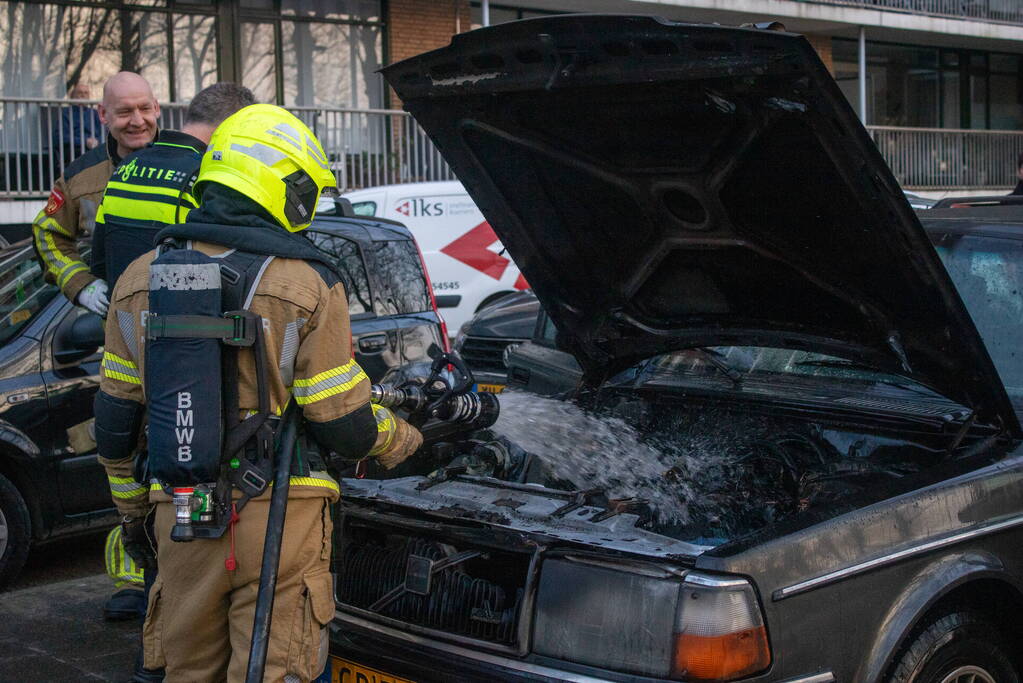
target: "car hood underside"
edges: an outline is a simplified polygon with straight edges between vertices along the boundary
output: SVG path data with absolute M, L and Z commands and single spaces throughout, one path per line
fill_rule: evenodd
M 712 345 L 756 345 L 808 349 L 863 361 L 883 370 L 909 375 L 975 410 L 981 418 L 1018 430 L 1018 423 L 978 333 L 894 178 L 813 49 L 802 37 L 778 32 L 673 23 L 649 17 L 569 15 L 513 23 L 457 35 L 449 46 L 385 68 L 384 74 L 408 109 L 431 136 L 512 255 L 560 331 L 560 339 L 592 378 L 670 349 Z

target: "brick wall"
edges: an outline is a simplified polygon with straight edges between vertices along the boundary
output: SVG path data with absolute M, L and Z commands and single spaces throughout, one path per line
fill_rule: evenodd
M 392 63 L 434 49 L 448 45 L 452 36 L 456 33 L 471 29 L 471 20 L 469 0 L 389 0 L 387 21 L 389 42 L 388 46 L 389 58 Z
M 830 72 L 834 75 L 834 70 L 832 52 L 832 40 L 830 36 L 806 34 L 804 35 L 816 51 Z

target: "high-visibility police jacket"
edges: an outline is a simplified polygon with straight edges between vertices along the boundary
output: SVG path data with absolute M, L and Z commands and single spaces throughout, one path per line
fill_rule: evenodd
M 207 145 L 193 136 L 175 130 L 162 130 L 158 140 L 126 157 L 110 177 L 97 212 L 92 241 L 91 274 L 104 280 L 113 288 L 120 275 L 131 262 L 154 247 L 153 240 L 159 230 L 169 224 L 182 223 L 197 204 L 191 194 L 191 187 Z
M 106 144 L 98 146 L 73 161 L 55 182 L 46 205 L 36 218 L 32 226 L 34 247 L 42 263 L 46 280 L 57 284 L 68 299 L 75 302 L 80 291 L 95 279 L 79 252 L 78 241 L 92 233 L 96 214 L 104 189 L 114 169 L 120 162 L 115 139 L 108 136 Z
M 306 433 L 322 446 L 348 459 L 384 455 L 407 446 L 396 436 L 399 420 L 389 410 L 370 405 L 370 380 L 354 359 L 347 299 L 342 282 L 332 269 L 314 261 L 274 256 L 263 269 L 247 309 L 263 318 L 271 410 L 279 415 L 290 400 L 295 400 L 304 413 Z M 130 408 L 145 405 L 145 348 L 143 323 L 148 311 L 149 266 L 156 254 L 151 251 L 128 266 L 115 287 L 106 324 L 106 343 L 101 369 L 100 392 Z M 204 207 L 192 212 L 189 223 L 168 229 L 184 235 L 194 228 L 204 228 L 207 235 L 221 235 L 227 245 L 195 240 L 191 247 L 211 256 L 221 255 L 248 242 L 254 249 L 261 238 L 285 247 L 295 243 L 300 254 L 304 243 L 313 248 L 306 238 L 286 233 L 281 227 L 192 224 L 193 217 L 208 218 L 206 202 L 221 186 L 211 185 L 204 191 Z M 118 458 L 106 453 L 99 459 L 106 468 L 115 502 L 122 514 L 137 516 L 144 513 L 149 502 L 170 501 L 160 486 L 134 480 L 131 453 L 126 450 Z M 291 479 L 290 497 L 339 497 L 338 483 L 325 472 L 314 471 Z M 256 372 L 251 351 L 239 352 L 239 406 L 242 418 L 258 408 Z M 101 424 L 101 415 L 97 412 L 97 430 L 123 428 L 118 424 Z

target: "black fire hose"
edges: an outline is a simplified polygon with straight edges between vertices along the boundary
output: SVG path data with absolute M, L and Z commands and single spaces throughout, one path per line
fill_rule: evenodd
M 267 524 L 249 656 L 245 681 L 249 683 L 263 683 L 271 626 L 272 612 L 278 575 L 289 488 L 291 468 L 295 446 L 300 413 L 293 400 L 284 413 L 276 451 L 276 467 Z

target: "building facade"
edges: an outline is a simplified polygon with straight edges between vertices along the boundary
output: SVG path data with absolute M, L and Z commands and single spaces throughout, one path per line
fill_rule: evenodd
M 146 75 L 162 103 L 184 103 L 201 88 L 220 80 L 234 80 L 250 87 L 260 100 L 288 106 L 315 127 L 327 146 L 341 185 L 347 187 L 448 177 L 447 168 L 377 74 L 380 66 L 447 44 L 453 34 L 490 24 L 566 12 L 650 13 L 676 20 L 735 24 L 775 20 L 808 37 L 905 187 L 919 191 L 1000 191 L 1014 184 L 1014 158 L 1023 146 L 1023 2 L 1016 0 L 493 0 L 0 0 L 0 173 L 0 197 L 39 199 L 62 166 L 51 134 L 73 88 L 84 85 L 96 99 L 106 78 L 121 68 Z M 165 106 L 164 125 L 175 125 L 183 108 L 180 104 Z

